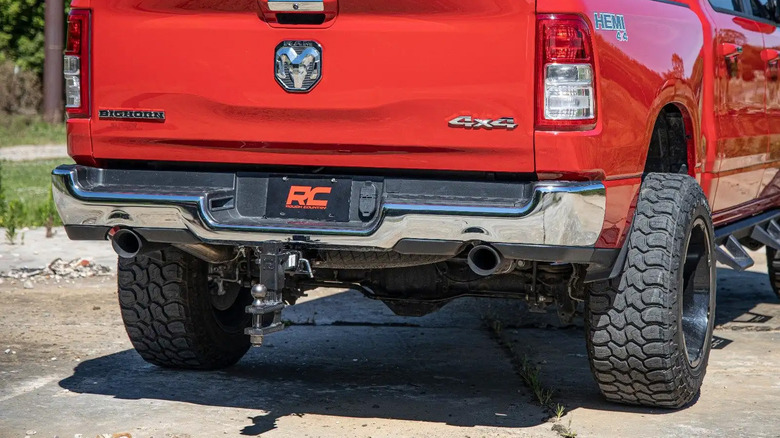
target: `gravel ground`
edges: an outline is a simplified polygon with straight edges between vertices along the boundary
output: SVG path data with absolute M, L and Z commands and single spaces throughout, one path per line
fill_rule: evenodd
M 45 268 L 53 261 L 58 258 L 68 261 L 85 257 L 94 262 L 115 269 L 116 261 L 116 256 L 109 242 L 79 241 L 70 241 L 62 227 L 54 228 L 54 235 L 51 239 L 45 237 L 45 229 L 41 228 L 25 229 L 19 231 L 17 242 L 24 242 L 11 245 L 3 238 L 4 232 L 0 227 L 0 275 L 21 268 Z
M 0 161 L 4 160 L 13 161 L 26 161 L 43 159 L 62 158 L 68 158 L 67 149 L 66 145 L 24 145 L 20 146 L 0 147 Z

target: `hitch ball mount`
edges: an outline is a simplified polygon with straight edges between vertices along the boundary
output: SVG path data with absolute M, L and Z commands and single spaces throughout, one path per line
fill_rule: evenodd
M 252 304 L 246 307 L 245 311 L 252 316 L 252 326 L 245 329 L 245 334 L 249 335 L 251 344 L 257 347 L 262 346 L 265 335 L 280 331 L 285 327 L 281 319 L 281 313 L 285 306 L 283 298 L 283 290 L 288 276 L 303 275 L 313 278 L 310 262 L 297 251 L 279 251 L 275 249 L 271 251 L 263 251 L 259 249 L 257 261 L 260 273 L 259 282 L 252 286 L 251 293 L 253 300 Z

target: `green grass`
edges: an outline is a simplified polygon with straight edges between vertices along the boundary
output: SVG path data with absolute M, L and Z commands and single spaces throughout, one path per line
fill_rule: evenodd
M 8 229 L 39 226 L 46 226 L 51 215 L 53 219 L 53 225 L 60 225 L 59 217 L 54 209 L 51 197 L 51 171 L 58 165 L 69 162 L 69 159 L 48 160 L 15 162 L 0 162 L 0 204 L 0 225 Z
M 9 115 L 0 113 L 0 147 L 6 146 L 25 145 L 60 144 L 65 144 L 66 140 L 66 129 L 64 123 L 56 124 L 49 124 L 45 122 L 38 116 Z

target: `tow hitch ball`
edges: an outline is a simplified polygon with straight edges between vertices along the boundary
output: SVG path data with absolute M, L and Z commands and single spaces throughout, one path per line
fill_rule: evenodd
M 309 261 L 301 257 L 300 252 L 280 252 L 272 251 L 268 253 L 258 250 L 257 262 L 259 265 L 260 281 L 252 286 L 251 293 L 253 300 L 252 304 L 246 307 L 246 313 L 252 314 L 252 326 L 245 329 L 245 334 L 249 335 L 251 344 L 257 347 L 261 346 L 265 335 L 279 331 L 285 327 L 281 319 L 281 313 L 285 306 L 283 298 L 283 290 L 288 275 L 305 275 L 313 277 Z

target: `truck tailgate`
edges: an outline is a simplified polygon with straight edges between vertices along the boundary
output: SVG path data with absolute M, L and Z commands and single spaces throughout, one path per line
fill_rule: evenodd
M 117 0 L 93 2 L 92 113 L 93 152 L 97 159 L 118 159 L 318 166 L 512 172 L 533 172 L 535 10 L 532 0 L 391 0 L 339 0 L 337 17 L 324 25 L 270 25 L 262 19 L 257 1 L 189 0 Z M 321 81 L 307 93 L 286 92 L 275 78 L 276 50 L 283 41 L 314 41 L 321 47 Z M 165 111 L 165 122 L 98 118 L 99 110 L 130 110 Z M 490 129 L 447 124 L 461 115 L 486 120 L 513 118 L 517 128 L 507 129 L 505 121 Z

